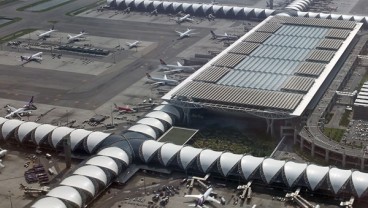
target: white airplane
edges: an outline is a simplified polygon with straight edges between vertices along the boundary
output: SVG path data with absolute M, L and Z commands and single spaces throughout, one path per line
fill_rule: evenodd
M 55 27 L 53 25 L 52 28 L 50 30 L 40 34 L 38 36 L 39 39 L 47 39 L 45 38 L 50 37 L 52 32 L 57 31 L 53 28 Z
M 6 155 L 8 151 L 4 149 L 0 148 L 0 158 L 4 157 Z
M 198 33 L 190 33 L 195 29 L 191 29 L 187 28 L 187 30 L 185 32 L 175 31 L 176 32 L 179 34 L 179 38 L 177 39 L 181 39 L 186 37 L 190 37 L 190 36 Z
M 68 42 L 71 42 L 78 41 L 82 40 L 83 36 L 87 34 L 88 33 L 86 33 L 83 31 L 82 31 L 78 34 L 73 36 L 69 34 L 68 35 L 67 40 L 68 38 Z
M 239 37 L 235 35 L 229 35 L 226 33 L 222 34 L 224 35 L 217 34 L 213 31 L 212 30 L 210 31 L 213 39 L 217 39 L 221 41 L 226 40 L 237 40 Z
M 132 43 L 128 42 L 126 42 L 127 45 L 129 49 L 136 47 L 137 48 L 141 42 L 142 41 L 136 41 Z
M 21 119 L 21 116 L 30 115 L 32 111 L 38 109 L 34 106 L 33 102 L 34 96 L 32 96 L 30 101 L 25 105 L 22 107 L 17 109 L 9 105 L 4 106 L 9 109 L 6 110 L 10 113 L 4 117 L 8 119 L 16 116 Z
M 177 19 L 173 19 L 179 24 L 180 24 L 187 21 L 192 22 L 195 20 L 191 18 L 190 19 L 190 14 L 186 14 L 186 15 L 182 17 L 178 17 Z
M 42 56 L 43 52 L 39 52 L 30 56 L 20 56 L 21 60 L 21 61 L 25 61 L 26 62 L 22 64 L 25 64 L 31 61 L 35 61 L 40 63 L 42 60 Z
M 177 65 L 169 65 L 165 63 L 161 58 L 160 61 L 160 67 L 167 70 L 167 72 L 173 72 L 171 73 L 179 72 L 183 72 L 190 73 L 195 71 L 195 68 L 192 66 L 184 66 L 178 62 L 177 61 Z
M 170 79 L 169 80 L 165 74 L 163 78 L 153 77 L 148 73 L 146 73 L 147 78 L 150 80 L 154 81 L 155 83 L 151 84 L 154 85 L 177 85 L 180 83 L 176 80 Z
M 208 207 L 205 205 L 204 204 L 206 201 L 215 202 L 219 204 L 221 204 L 221 202 L 210 196 L 213 190 L 214 189 L 210 188 L 203 194 L 197 195 L 187 195 L 183 196 L 186 197 L 197 198 L 196 203 L 193 205 L 188 205 L 191 206 L 198 207 L 196 206 L 204 207 Z

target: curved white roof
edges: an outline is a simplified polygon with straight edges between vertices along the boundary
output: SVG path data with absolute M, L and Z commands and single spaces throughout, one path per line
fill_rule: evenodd
M 143 3 L 145 7 L 146 8 L 147 8 L 152 4 L 153 6 L 153 2 L 151 1 L 144 1 Z
M 0 118 L 0 125 L 7 121 L 8 121 L 8 119 L 1 117 Z
M 332 168 L 329 170 L 329 174 L 330 184 L 335 194 L 337 194 L 343 186 L 348 180 L 351 176 L 352 172 L 351 170 L 345 170 L 336 168 Z
M 66 200 L 72 202 L 78 206 L 78 207 L 82 207 L 82 198 L 79 192 L 74 188 L 67 186 L 59 186 L 51 190 L 47 193 L 47 196 L 50 196 Z
M 124 3 L 125 1 L 125 0 L 116 0 L 116 3 L 119 7 L 123 1 Z
M 39 145 L 39 144 L 44 137 L 56 128 L 58 127 L 56 126 L 55 126 L 48 124 L 43 124 L 36 128 L 34 135 L 34 138 L 37 145 Z
M 266 17 L 272 16 L 271 15 L 274 11 L 275 10 L 266 9 L 264 10 L 265 12 Z
M 324 167 L 311 164 L 312 165 L 308 165 L 306 172 L 307 179 L 312 190 L 315 190 L 317 187 L 324 179 L 329 170 L 329 167 Z
M 131 4 L 135 1 L 133 0 L 126 0 L 124 1 L 126 6 L 130 6 L 130 4 Z
M 88 130 L 82 129 L 77 129 L 73 131 L 72 131 L 69 136 L 70 136 L 71 148 L 73 151 L 79 142 L 80 143 L 83 139 L 84 139 L 91 133 L 93 132 Z
M 240 160 L 243 156 L 244 155 L 235 154 L 228 152 L 224 153 L 223 153 L 220 158 L 220 162 L 221 170 L 224 176 L 227 176 L 228 174 Z
M 166 113 L 161 111 L 154 111 L 152 112 L 151 112 L 145 115 L 145 117 L 156 118 L 160 120 L 162 120 L 166 122 L 171 125 L 173 124 L 172 118 Z
M 210 5 L 206 4 L 202 4 L 202 9 L 205 14 L 211 7 Z
M 215 13 L 216 14 L 221 8 L 222 10 L 222 6 L 217 5 L 213 5 L 212 7 L 213 13 Z
M 166 10 L 171 4 L 172 6 L 172 2 L 163 2 L 163 4 L 162 4 L 164 9 Z
M 265 179 L 267 183 L 269 183 L 275 178 L 282 168 L 284 166 L 285 162 L 286 161 L 277 160 L 270 158 L 268 158 L 264 160 L 262 164 L 263 174 Z
M 61 142 L 62 139 L 75 129 L 67 127 L 60 127 L 56 128 L 52 133 L 51 136 L 51 140 L 53 147 L 56 147 L 59 142 Z
M 223 6 L 222 8 L 225 15 L 227 15 L 233 7 L 227 6 Z
M 146 140 L 141 146 L 141 153 L 143 157 L 142 159 L 146 162 L 148 162 L 151 157 L 153 156 L 163 144 L 162 142 L 158 142 L 153 140 Z
M 364 16 L 353 16 L 353 19 L 358 22 L 361 22 L 364 18 Z
M 9 120 L 4 123 L 1 128 L 2 137 L 3 139 L 7 139 L 7 138 L 12 131 L 13 131 L 19 126 L 23 123 L 25 122 L 23 121 L 17 120 L 15 119 L 11 119 L 13 120 Z
M 173 144 L 171 143 L 167 143 L 163 145 L 160 150 L 161 155 L 161 159 L 164 165 L 166 166 L 167 164 L 172 158 L 175 154 L 179 152 L 182 147 L 183 146 Z
M 338 19 L 342 16 L 341 15 L 337 14 L 331 14 L 331 19 Z
M 363 173 L 359 171 L 354 171 L 352 174 L 352 183 L 354 187 L 356 193 L 359 198 L 361 197 L 364 192 L 368 190 L 368 173 Z
M 155 118 L 143 118 L 136 122 L 136 123 L 141 124 L 147 125 L 155 128 L 160 130 L 162 132 L 160 133 L 165 132 L 165 128 L 161 121 Z
M 173 7 L 175 11 L 179 6 L 180 8 L 181 4 L 182 3 L 174 2 L 173 2 Z
M 136 8 L 137 7 L 142 3 L 145 1 L 143 0 L 134 0 L 134 4 Z
M 188 9 L 190 9 L 188 8 L 192 5 L 188 3 L 182 3 L 183 10 L 186 11 Z
M 246 7 L 244 8 L 243 9 L 244 13 L 246 16 L 255 9 Z
M 110 157 L 115 158 L 124 162 L 128 165 L 130 164 L 130 160 L 128 155 L 125 151 L 120 148 L 116 147 L 107 147 L 98 152 L 97 155 L 107 156 Z
M 253 9 L 256 17 L 259 17 L 260 15 L 264 10 L 264 9 L 255 8 Z
M 342 15 L 342 19 L 344 20 L 348 20 L 352 19 L 353 16 L 349 15 Z
M 241 13 L 242 7 L 235 7 L 237 6 L 233 7 L 233 9 L 234 15 L 238 15 L 239 13 L 240 11 Z
M 30 207 L 33 208 L 67 208 L 67 207 L 64 203 L 64 202 L 57 198 L 51 197 L 46 197 L 38 200 Z
M 41 125 L 41 124 L 33 122 L 26 122 L 22 124 L 19 127 L 17 133 L 18 131 L 18 138 L 20 142 L 24 142 L 23 141 L 28 134 L 30 133 L 36 128 Z
M 181 149 L 179 155 L 180 153 L 180 160 L 181 164 L 185 170 L 187 167 L 192 161 L 202 150 L 203 149 L 195 148 L 190 146 L 186 146 Z
M 69 186 L 77 188 L 84 190 L 88 192 L 93 196 L 95 195 L 95 188 L 92 181 L 88 178 L 84 176 L 80 175 L 73 175 L 64 179 L 60 184 L 61 185 Z
M 246 180 L 250 179 L 249 178 L 259 166 L 260 166 L 264 159 L 263 157 L 256 157 L 249 155 L 247 155 L 243 157 L 241 161 L 241 168 L 243 175 Z
M 321 19 L 326 19 L 330 17 L 330 14 L 320 13 L 319 15 Z
M 193 5 L 192 3 L 192 9 L 195 14 L 199 8 L 200 8 L 201 4 L 194 3 Z M 163 102 L 162 104 L 164 104 Z M 167 104 L 166 102 L 165 104 Z
M 202 167 L 203 172 L 207 172 L 208 168 L 210 168 L 215 161 L 221 156 L 222 152 L 210 150 L 211 149 L 206 149 L 201 152 L 199 157 L 200 161 L 201 169 Z
M 116 174 L 118 174 L 119 170 L 117 165 L 115 161 L 109 157 L 105 156 L 95 156 L 87 161 L 86 164 L 93 165 L 106 168 L 112 171 Z
M 107 137 L 111 134 L 110 133 L 98 132 L 91 132 L 93 133 L 89 134 L 86 140 L 87 148 L 90 153 L 92 153 L 98 145 L 100 143 Z
M 301 177 L 305 170 L 307 166 L 307 164 L 305 163 L 297 163 L 290 161 L 284 165 L 284 172 L 286 180 L 290 188 L 291 188 L 296 181 L 296 180 Z
M 169 105 L 160 105 L 154 108 L 154 111 L 161 111 L 172 115 L 176 117 L 176 119 L 180 119 L 181 118 L 180 113 L 177 108 L 174 107 L 174 106 L 167 104 Z
M 99 167 L 91 165 L 87 165 L 83 166 L 74 171 L 73 174 L 81 175 L 90 177 L 98 180 L 102 182 L 106 185 L 107 183 L 107 177 L 104 171 Z
M 151 138 L 156 139 L 157 137 L 156 133 L 153 128 L 147 125 L 141 124 L 137 124 L 133 126 L 132 126 L 127 130 L 129 131 L 138 132 L 151 137 Z

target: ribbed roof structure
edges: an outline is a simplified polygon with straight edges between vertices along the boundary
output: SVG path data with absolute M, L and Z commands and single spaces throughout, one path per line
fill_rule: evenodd
M 55 147 L 67 136 L 73 131 L 75 130 L 75 129 L 67 127 L 59 127 L 54 130 L 51 135 L 51 140 L 53 147 Z
M 149 125 L 147 126 L 153 127 L 161 131 L 162 132 L 160 133 L 165 132 L 165 127 L 160 120 L 153 118 L 144 118 L 137 121 L 138 125 L 139 124 Z
M 78 144 L 79 144 L 85 139 L 86 139 L 88 135 L 92 133 L 92 131 L 90 131 L 82 129 L 77 129 L 72 132 L 71 132 L 69 136 L 70 136 L 71 149 L 74 151 Z
M 33 208 L 67 208 L 67 207 L 64 203 L 64 202 L 57 198 L 51 197 L 45 197 L 43 198 L 42 198 L 37 201 L 30 207 Z
M 2 138 L 4 139 L 8 139 L 9 136 L 13 133 L 15 129 L 23 123 L 25 122 L 18 120 L 9 120 L 4 122 L 1 128 Z
M 162 111 L 155 111 L 151 112 L 144 116 L 150 118 L 154 118 L 164 121 L 171 126 L 173 123 L 173 122 L 172 118 L 169 116 L 170 115 Z
M 82 198 L 80 194 L 76 189 L 69 186 L 59 186 L 55 188 L 50 190 L 47 194 L 47 196 L 49 196 L 65 200 L 71 202 L 76 206 L 78 207 L 82 207 Z
M 40 124 L 33 122 L 26 122 L 24 123 L 19 126 L 17 134 L 18 134 L 18 138 L 20 142 L 24 142 L 22 141 L 36 128 L 41 125 L 42 124 Z
M 107 147 L 98 152 L 97 155 L 106 156 L 117 159 L 123 162 L 127 165 L 130 164 L 130 159 L 128 155 L 125 151 L 120 148 L 116 147 Z
M 86 142 L 86 146 L 89 153 L 93 153 L 101 142 L 105 139 L 110 135 L 109 133 L 97 132 L 91 132 L 87 137 Z
M 118 166 L 114 160 L 109 157 L 105 156 L 97 156 L 93 157 L 86 162 L 87 165 L 92 165 L 105 168 L 111 171 L 116 174 L 118 174 L 119 170 Z
M 124 9 L 128 7 L 132 8 L 133 10 L 140 11 L 150 12 L 156 9 L 160 13 L 176 13 L 181 12 L 195 16 L 205 16 L 212 14 L 218 17 L 234 19 L 256 19 L 254 18 L 263 19 L 273 15 L 284 16 L 292 16 L 313 18 L 330 19 L 354 21 L 366 24 L 368 23 L 368 17 L 351 15 L 333 14 L 324 13 L 304 12 L 314 0 L 296 0 L 287 6 L 286 5 L 285 10 L 276 11 L 269 9 L 265 9 L 245 7 L 233 6 L 190 3 L 192 4 L 177 2 L 143 0 L 107 0 L 106 3 L 112 7 L 115 7 Z
M 135 125 L 130 127 L 127 131 L 131 131 L 141 133 L 150 137 L 153 139 L 157 139 L 157 136 L 154 130 L 155 129 L 151 129 L 153 128 L 149 126 L 144 124 L 137 124 Z
M 69 186 L 81 189 L 88 192 L 93 196 L 95 195 L 95 188 L 91 180 L 84 176 L 78 175 L 73 175 L 64 179 L 60 184 L 61 185 Z
M 184 108 L 188 106 L 199 107 L 229 111 L 239 111 L 261 117 L 277 119 L 285 119 L 300 116 L 318 93 L 324 82 L 328 81 L 330 74 L 335 73 L 333 69 L 363 24 L 347 21 L 313 19 L 290 17 L 274 17 L 266 19 L 186 79 L 163 97 L 167 101 Z M 222 70 L 214 72 L 215 67 Z
M 73 174 L 81 175 L 96 179 L 100 181 L 104 184 L 106 185 L 108 181 L 107 182 L 107 177 L 105 172 L 99 167 L 91 165 L 85 165 L 87 166 L 83 166 L 74 171 Z

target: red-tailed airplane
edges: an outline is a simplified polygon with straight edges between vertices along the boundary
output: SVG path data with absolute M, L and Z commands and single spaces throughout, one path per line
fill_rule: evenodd
M 128 105 L 124 106 L 116 106 L 118 105 L 114 103 L 115 109 L 115 111 L 118 111 L 120 113 L 132 113 L 137 112 L 137 109 L 129 107 Z

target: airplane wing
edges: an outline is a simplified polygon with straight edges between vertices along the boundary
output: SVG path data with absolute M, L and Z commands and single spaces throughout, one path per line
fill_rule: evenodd
M 163 72 L 166 74 L 174 73 L 178 72 L 182 72 L 184 70 L 182 69 L 175 69 L 173 70 L 168 70 Z
M 199 198 L 203 196 L 201 195 L 186 195 L 183 197 L 190 198 Z
M 199 33 L 189 33 L 187 35 L 189 36 L 194 35 Z
M 7 105 L 7 109 L 8 107 L 12 113 L 13 112 L 17 110 L 17 109 L 9 105 Z
M 150 84 L 153 86 L 163 85 L 165 83 L 163 82 L 156 82 L 154 83 Z
M 191 21 L 191 22 L 195 20 L 191 18 L 186 18 L 186 20 Z
M 177 33 L 181 35 L 182 34 L 184 33 L 178 31 L 174 31 Z
M 179 63 L 181 62 L 177 62 L 178 67 L 179 66 L 183 66 Z
M 206 200 L 211 202 L 215 202 L 219 204 L 221 204 L 221 202 L 210 196 L 209 195 L 206 199 Z

